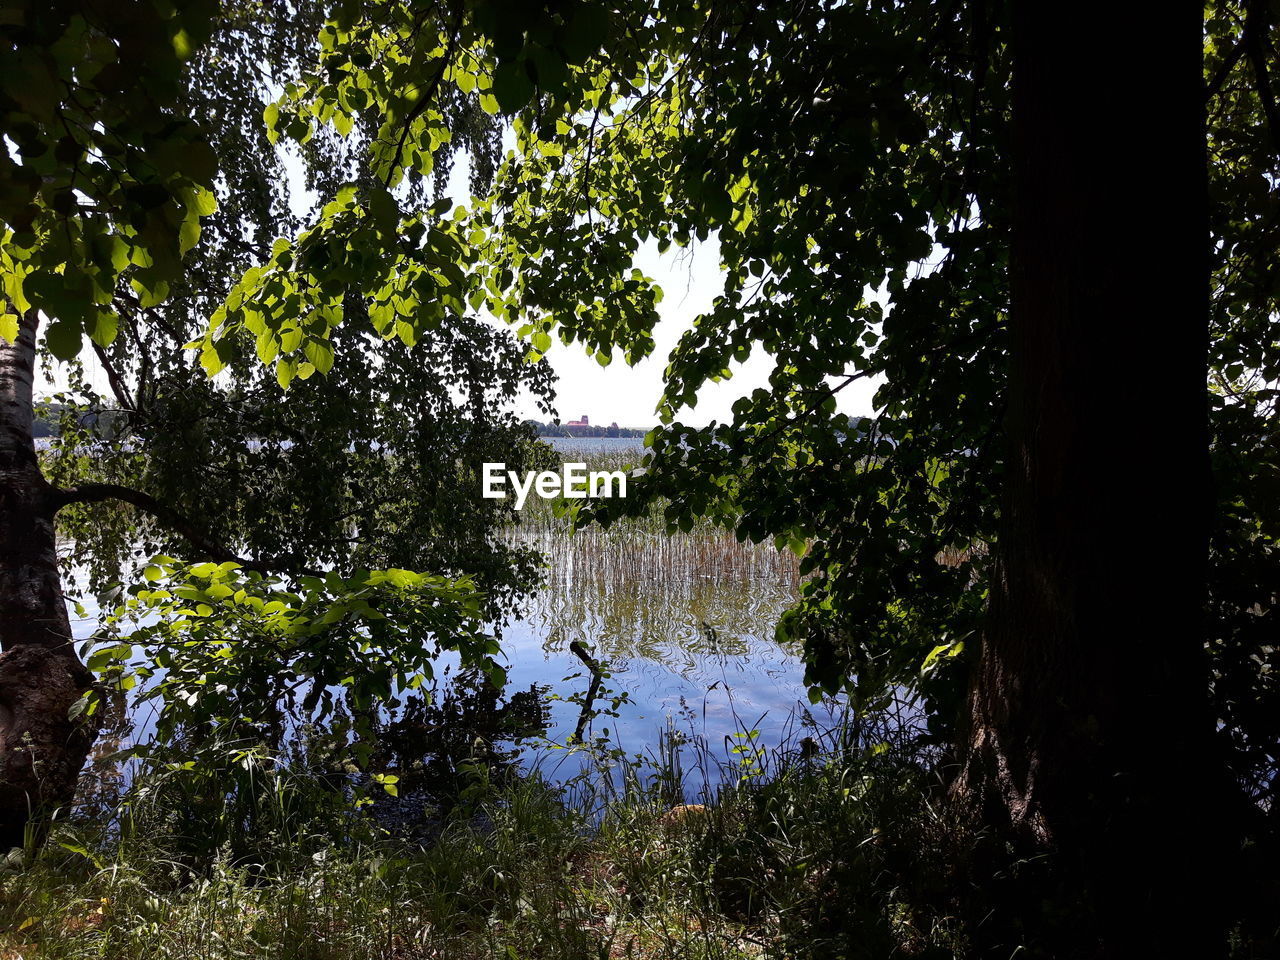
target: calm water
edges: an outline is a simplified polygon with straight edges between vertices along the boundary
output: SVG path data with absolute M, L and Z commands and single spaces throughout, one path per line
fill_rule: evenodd
M 544 684 L 564 698 L 586 689 L 589 679 L 581 662 L 569 651 L 569 643 L 579 640 L 610 668 L 609 686 L 628 697 L 616 716 L 596 718 L 592 732 L 607 735 L 630 753 L 652 750 L 670 717 L 682 731 L 703 735 L 714 748 L 737 731 L 759 729 L 764 742 L 776 742 L 799 700 L 806 702 L 802 663 L 771 638 L 779 614 L 793 601 L 796 585 L 794 566 L 770 550 L 743 549 L 731 538 L 692 535 L 673 540 L 587 532 L 577 534 L 568 542 L 539 544 L 552 562 L 548 582 L 519 621 L 503 632 L 513 685 Z M 561 740 L 574 730 L 579 712 L 574 704 L 553 702 L 550 738 Z
M 703 532 L 673 537 L 634 529 L 523 534 L 549 558 L 548 579 L 521 619 L 503 633 L 513 685 L 546 684 L 563 698 L 586 689 L 589 679 L 581 662 L 568 650 L 571 641 L 580 640 L 611 667 L 610 685 L 628 698 L 615 717 L 596 717 L 592 733 L 607 736 L 630 753 L 651 753 L 670 722 L 684 733 L 702 736 L 714 753 L 727 756 L 738 732 L 756 729 L 763 745 L 774 745 L 786 736 L 802 710 L 827 711 L 809 706 L 800 658 L 772 639 L 778 617 L 796 598 L 799 583 L 795 558 L 767 546 L 740 545 L 729 532 Z M 564 457 L 641 449 L 640 439 L 552 439 L 552 444 Z M 575 727 L 579 712 L 575 704 L 553 701 L 549 739 L 562 741 Z
M 643 438 L 586 438 L 543 437 L 543 440 L 556 450 L 567 455 L 580 455 L 621 451 L 639 451 L 643 449 Z
M 536 685 L 563 699 L 552 699 L 546 738 L 525 746 L 551 774 L 575 772 L 580 761 L 552 748 L 575 731 L 581 708 L 567 698 L 584 695 L 591 677 L 568 645 L 580 640 L 611 671 L 597 704 L 614 702 L 615 716 L 596 716 L 590 728 L 590 736 L 604 737 L 630 754 L 654 754 L 662 734 L 672 725 L 682 733 L 703 738 L 713 755 L 730 760 L 736 732 L 759 730 L 759 744 L 771 747 L 790 735 L 803 711 L 812 711 L 820 722 L 828 716 L 825 708 L 809 706 L 799 657 L 775 643 L 772 635 L 779 616 L 796 598 L 798 578 L 795 559 L 770 547 L 739 544 L 730 533 L 709 531 L 669 537 L 649 528 L 590 529 L 570 535 L 562 525 L 543 523 L 512 534 L 543 551 L 548 561 L 545 584 L 501 634 L 512 692 Z M 566 459 L 641 450 L 640 439 L 602 438 L 552 438 L 550 442 Z M 93 618 L 75 623 L 77 637 L 89 636 L 97 624 Z M 145 736 L 149 723 L 139 716 L 134 737 Z

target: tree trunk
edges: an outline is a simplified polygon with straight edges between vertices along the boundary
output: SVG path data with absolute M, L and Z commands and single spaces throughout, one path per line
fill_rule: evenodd
M 1220 784 L 1201 627 L 1206 578 L 1209 496 L 1206 384 L 1208 227 L 1201 77 L 1201 6 L 1185 2 L 1158 7 L 1091 0 L 1066 6 L 1014 0 L 1013 199 L 1011 343 L 1005 512 L 987 634 L 971 679 L 968 735 L 952 797 L 1023 863 L 1007 892 L 1022 935 L 1053 957 L 1216 956 L 1225 949 L 1213 887 L 1225 881 L 1204 856 L 1222 864 Z
M 0 340 L 0 717 L 0 851 L 23 844 L 30 824 L 38 837 L 51 814 L 71 803 L 78 775 L 93 741 L 91 724 L 69 717 L 69 710 L 90 686 L 91 676 L 74 652 L 57 562 L 54 523 L 55 506 L 50 487 L 41 473 L 33 442 L 33 385 L 37 316 L 33 310 L 23 318 L 16 344 Z

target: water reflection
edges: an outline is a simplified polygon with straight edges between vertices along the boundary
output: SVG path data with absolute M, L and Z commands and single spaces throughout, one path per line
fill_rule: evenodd
M 548 557 L 548 581 L 525 619 L 548 631 L 548 644 L 555 650 L 576 638 L 596 645 L 599 653 L 612 659 L 647 658 L 687 670 L 699 656 L 748 657 L 771 632 L 779 614 L 794 601 L 799 587 L 795 558 L 767 547 L 739 543 L 724 532 L 708 531 L 670 537 L 620 528 L 608 531 L 588 529 L 571 536 L 554 530 L 522 538 Z
M 796 558 L 766 545 L 741 544 L 729 533 L 707 529 L 670 537 L 642 523 L 605 530 L 589 529 L 572 535 L 552 525 L 518 534 L 548 557 L 548 580 L 520 620 L 503 634 L 515 684 L 544 683 L 561 696 L 581 695 L 589 679 L 568 645 L 580 641 L 611 666 L 613 687 L 628 698 L 612 716 L 597 718 L 592 732 L 606 735 L 629 752 L 654 752 L 670 720 L 723 755 L 738 731 L 759 728 L 764 744 L 778 743 L 797 709 L 808 704 L 798 652 L 781 648 L 772 636 L 780 614 L 796 600 L 800 580 Z M 564 738 L 574 729 L 576 704 L 552 704 L 550 736 Z

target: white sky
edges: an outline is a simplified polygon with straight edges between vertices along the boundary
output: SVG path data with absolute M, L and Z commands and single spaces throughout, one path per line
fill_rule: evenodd
M 652 242 L 641 247 L 634 264 L 656 281 L 665 294 L 658 308 L 660 320 L 654 332 L 655 348 L 649 358 L 630 368 L 619 356 L 605 369 L 578 344 L 566 346 L 555 339 L 546 356 L 558 377 L 555 406 L 563 422 L 587 415 L 593 424 L 646 428 L 657 424 L 656 407 L 662 392 L 662 373 L 680 336 L 724 289 L 718 258 L 718 244 L 714 238 L 684 249 L 673 246 L 660 255 Z M 731 362 L 732 379 L 704 385 L 696 407 L 678 412 L 678 420 L 694 427 L 731 420 L 731 405 L 739 397 L 766 386 L 773 360 L 761 351 L 745 363 Z M 847 414 L 869 414 L 872 410 L 871 398 L 879 381 L 858 381 L 837 395 L 838 409 Z M 287 157 L 294 207 L 304 221 L 316 198 L 302 190 L 301 168 L 295 157 Z M 466 164 L 457 163 L 447 191 L 460 204 L 468 201 Z M 80 357 L 94 386 L 105 392 L 106 381 L 96 357 L 86 349 Z M 38 395 L 65 388 L 65 377 L 57 370 L 52 382 L 42 374 L 37 384 Z M 530 398 L 519 403 L 519 415 L 543 419 Z
M 660 320 L 654 331 L 655 348 L 648 358 L 629 368 L 618 352 L 609 367 L 603 367 L 579 344 L 565 345 L 555 338 L 546 356 L 558 376 L 555 406 L 563 422 L 587 415 L 593 424 L 646 428 L 657 424 L 656 408 L 662 393 L 664 371 L 672 350 L 697 316 L 709 310 L 724 288 L 719 262 L 719 244 L 713 236 L 703 243 L 694 242 L 688 249 L 672 246 L 662 255 L 653 240 L 641 246 L 634 263 L 662 289 L 664 296 L 658 307 Z M 703 385 L 696 407 L 677 413 L 679 421 L 695 427 L 732 420 L 731 406 L 736 399 L 768 384 L 768 378 L 774 366 L 772 359 L 761 350 L 744 363 L 730 361 L 732 379 Z M 864 416 L 872 411 L 872 397 L 880 381 L 857 381 L 836 396 L 839 411 Z M 469 202 L 467 164 L 459 161 L 452 170 L 447 192 L 457 203 Z M 524 416 L 543 419 L 530 400 L 519 412 Z M 508 135 L 503 147 L 513 146 Z

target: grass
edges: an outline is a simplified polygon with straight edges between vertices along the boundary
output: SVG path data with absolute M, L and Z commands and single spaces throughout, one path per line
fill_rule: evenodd
M 595 745 L 596 767 L 553 787 L 535 771 L 513 781 L 491 782 L 481 767 L 431 842 L 409 843 L 381 831 L 371 816 L 340 812 L 332 803 L 281 800 L 289 793 L 325 790 L 301 772 L 286 770 L 244 781 L 259 786 L 259 817 L 245 819 L 243 796 L 204 808 L 206 835 L 226 840 L 201 850 L 173 844 L 173 818 L 191 816 L 191 795 L 155 790 L 106 832 L 65 825 L 30 863 L 10 862 L 0 885 L 0 958 L 184 958 L 276 957 L 291 960 L 354 960 L 358 958 L 614 958 L 879 957 L 953 950 L 946 926 L 916 913 L 904 891 L 886 884 L 885 877 L 921 874 L 920 845 L 936 842 L 928 761 L 899 733 L 846 723 L 772 750 L 757 749 L 746 731 L 738 764 L 719 763 L 693 738 L 672 736 L 652 758 L 627 758 Z M 680 766 L 693 762 L 716 767 L 702 806 L 672 809 L 679 796 Z M 915 865 L 901 863 L 909 847 Z

